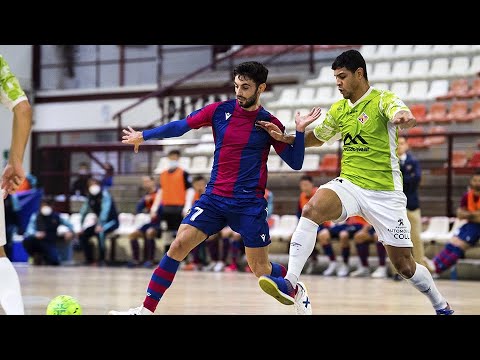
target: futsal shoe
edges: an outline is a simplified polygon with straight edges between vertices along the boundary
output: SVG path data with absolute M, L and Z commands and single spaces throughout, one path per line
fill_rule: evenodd
M 140 306 L 136 308 L 132 308 L 126 311 L 120 311 L 110 310 L 108 314 L 111 315 L 153 315 L 153 312 L 152 312 L 144 307 L 142 306 Z
M 436 310 L 436 314 L 439 315 L 451 315 L 455 312 L 453 311 L 447 301 L 447 305 L 446 307 L 442 309 Z
M 305 284 L 302 282 L 297 282 L 296 293 L 294 298 L 295 302 L 294 303 L 295 311 L 297 315 L 312 315 L 312 307 Z
M 276 300 L 285 305 L 293 305 L 295 302 L 295 291 L 292 286 L 290 282 L 282 277 L 273 277 L 270 275 L 265 275 L 259 277 L 258 281 L 259 285 L 263 291 L 275 298 Z

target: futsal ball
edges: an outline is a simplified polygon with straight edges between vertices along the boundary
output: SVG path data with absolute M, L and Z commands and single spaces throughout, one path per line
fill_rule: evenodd
M 74 297 L 67 295 L 59 295 L 51 300 L 47 306 L 46 315 L 82 315 L 82 309 L 78 301 Z

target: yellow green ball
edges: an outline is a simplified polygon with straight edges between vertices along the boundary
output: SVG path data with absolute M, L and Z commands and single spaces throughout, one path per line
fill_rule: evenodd
M 67 295 L 59 295 L 51 300 L 48 305 L 46 311 L 46 315 L 82 315 L 82 310 L 81 306 L 78 301 L 74 297 Z

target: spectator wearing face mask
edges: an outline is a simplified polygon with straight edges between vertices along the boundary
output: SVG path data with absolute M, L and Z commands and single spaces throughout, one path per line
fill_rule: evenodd
M 166 221 L 168 226 L 168 231 L 176 231 L 184 217 L 188 208 L 185 207 L 186 203 L 191 203 L 195 193 L 193 188 L 190 174 L 179 165 L 180 154 L 180 150 L 171 150 L 168 154 L 168 168 L 160 173 L 159 179 L 160 187 L 159 192 L 152 207 L 152 211 L 156 212 L 159 206 L 161 206 L 162 219 Z
M 57 266 L 61 264 L 58 248 L 58 244 L 64 242 L 70 243 L 74 237 L 74 229 L 72 224 L 67 220 L 62 218 L 59 213 L 53 210 L 51 201 L 46 199 L 42 199 L 39 211 L 32 214 L 29 220 L 27 228 L 24 235 L 23 245 L 28 255 L 32 257 L 34 265 L 50 265 Z M 60 225 L 66 226 L 68 230 L 61 235 L 59 235 L 58 229 Z
M 80 210 L 82 229 L 79 234 L 79 242 L 84 252 L 86 265 L 105 265 L 105 242 L 106 236 L 118 228 L 119 224 L 118 218 L 118 214 L 115 202 L 113 198 L 107 189 L 102 190 L 100 181 L 94 178 L 90 178 L 88 182 L 88 195 Z M 90 242 L 90 238 L 95 236 L 98 240 L 98 255 L 95 260 L 93 250 L 93 246 Z M 95 213 L 95 222 L 87 224 L 83 224 L 88 213 Z

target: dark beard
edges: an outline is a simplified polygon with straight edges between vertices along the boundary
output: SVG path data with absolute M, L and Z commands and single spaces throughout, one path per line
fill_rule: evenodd
M 249 108 L 253 106 L 256 102 L 258 98 L 257 94 L 257 90 L 254 95 L 251 97 L 245 100 L 245 103 L 242 105 L 238 104 L 243 108 Z

